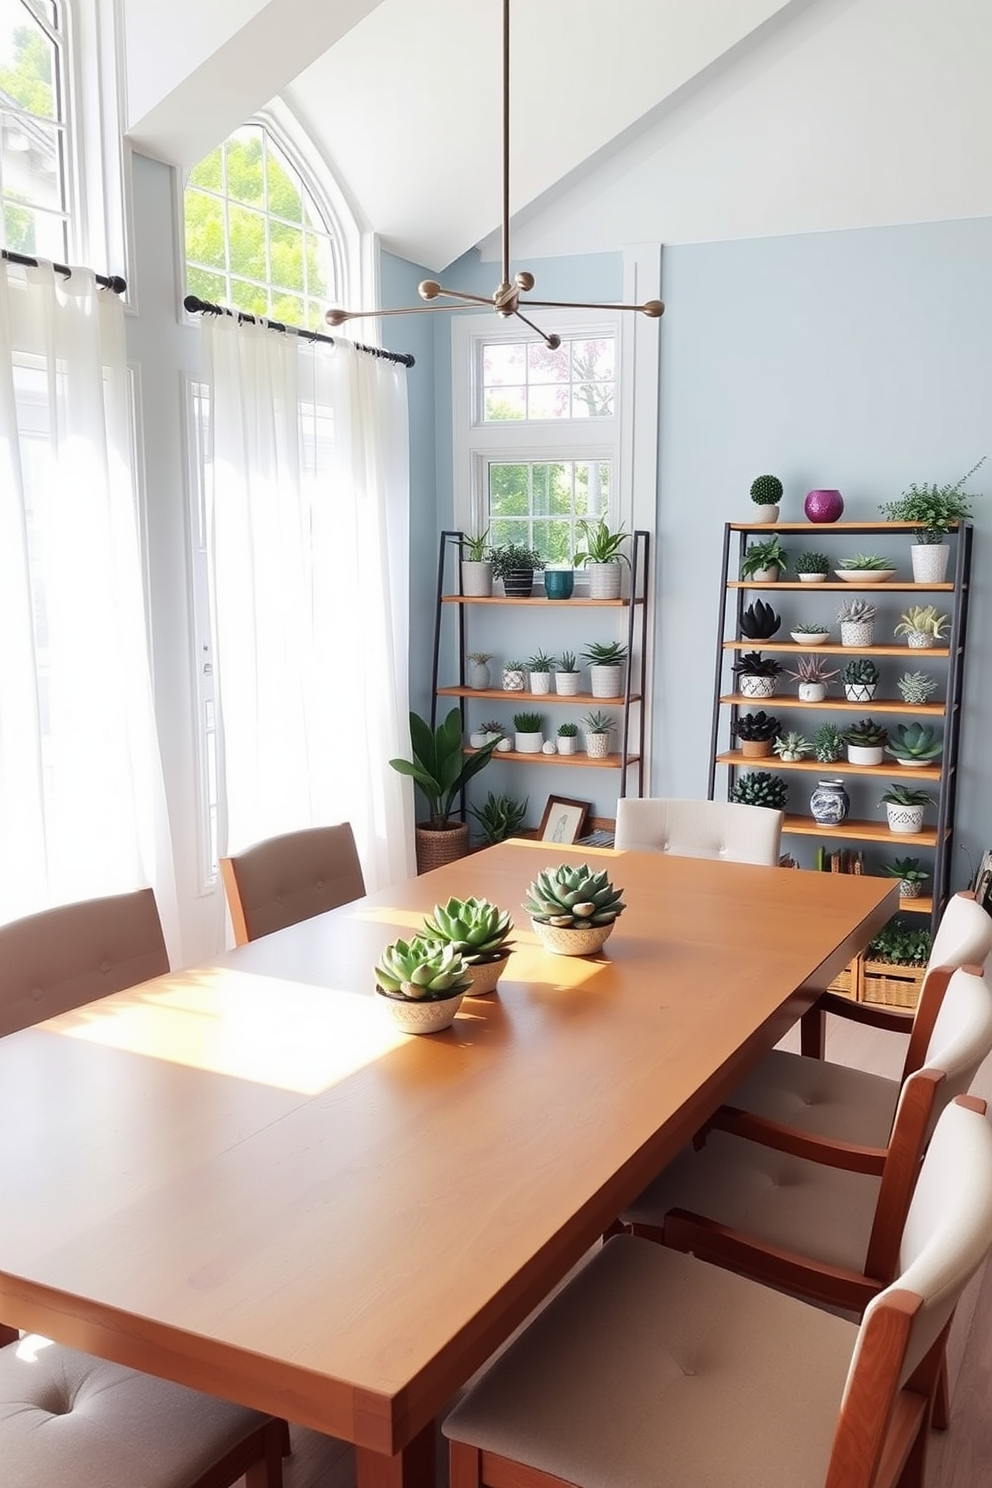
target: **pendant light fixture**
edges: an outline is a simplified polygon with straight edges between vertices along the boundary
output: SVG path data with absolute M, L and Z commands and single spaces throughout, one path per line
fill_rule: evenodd
M 662 300 L 649 300 L 641 304 L 597 303 L 523 299 L 534 287 L 535 276 L 527 270 L 517 272 L 510 280 L 509 205 L 509 105 L 510 77 L 509 0 L 502 0 L 502 54 L 503 58 L 502 105 L 502 280 L 490 298 L 446 287 L 431 279 L 421 281 L 417 291 L 426 304 L 401 308 L 357 311 L 333 307 L 326 312 L 325 319 L 330 326 L 337 327 L 350 320 L 463 308 L 470 305 L 490 307 L 502 318 L 516 317 L 542 338 L 550 350 L 557 350 L 562 340 L 557 334 L 543 332 L 522 311 L 534 307 L 553 309 L 609 309 L 639 312 L 651 318 L 658 318 L 665 312 Z

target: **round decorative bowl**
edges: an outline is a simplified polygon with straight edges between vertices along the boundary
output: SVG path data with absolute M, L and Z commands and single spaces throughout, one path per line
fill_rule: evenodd
M 570 956 L 584 956 L 593 954 L 602 948 L 614 929 L 615 921 L 598 926 L 566 928 L 542 924 L 531 919 L 531 924 L 546 950 L 554 954 Z
M 896 756 L 896 761 L 900 766 L 908 768 L 922 767 L 933 762 L 929 760 L 917 758 L 904 758 Z
M 473 984 L 464 995 L 472 997 L 483 996 L 494 992 L 498 981 L 506 967 L 509 957 L 508 951 L 498 959 L 477 964 L 469 964 L 467 969 Z
M 813 489 L 807 495 L 804 502 L 804 513 L 809 521 L 815 523 L 832 523 L 838 521 L 843 512 L 844 506 L 843 498 L 839 490 L 831 489 Z
M 402 1032 L 413 1034 L 427 1034 L 441 1031 L 450 1027 L 466 993 L 460 992 L 450 997 L 427 1000 L 411 1000 L 393 996 L 377 988 L 377 994 L 385 999 L 395 1022 Z
M 794 631 L 789 633 L 794 642 L 803 646 L 816 646 L 824 644 L 830 639 L 829 631 L 815 632 L 800 632 Z
M 892 578 L 896 571 L 895 569 L 872 570 L 868 569 L 838 569 L 834 571 L 837 577 L 843 581 L 863 583 L 882 583 Z

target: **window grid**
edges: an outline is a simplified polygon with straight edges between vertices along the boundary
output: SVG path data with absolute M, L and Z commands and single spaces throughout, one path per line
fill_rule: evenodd
M 61 5 L 28 0 L 8 0 L 4 8 L 11 17 L 8 31 L 0 33 L 0 46 L 10 51 L 0 58 L 0 69 L 8 75 L 0 81 L 0 242 L 9 250 L 64 262 L 72 257 L 70 246 L 72 228 L 68 78 L 65 28 Z M 24 100 L 30 94 L 35 105 L 32 109 Z M 46 49 L 40 56 L 38 43 Z
M 609 514 L 612 479 L 612 460 L 525 461 L 487 461 L 487 482 L 490 540 L 495 545 L 518 543 L 535 549 L 547 564 L 569 564 L 582 542 L 577 522 Z

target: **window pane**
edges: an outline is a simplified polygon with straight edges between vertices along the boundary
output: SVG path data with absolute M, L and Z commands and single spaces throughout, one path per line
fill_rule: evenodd
M 223 203 L 221 199 L 193 189 L 187 189 L 185 196 L 185 247 L 187 259 L 197 264 L 224 270 L 226 266 L 226 228 Z
M 493 464 L 489 466 L 490 476 L 490 512 L 495 517 L 526 514 L 529 509 L 529 467 L 524 464 Z
M 528 371 L 530 384 L 553 382 L 568 382 L 570 375 L 570 361 L 569 344 L 565 343 L 556 350 L 552 351 L 543 343 L 536 343 L 528 347 Z
M 219 146 L 191 171 L 188 180 L 189 185 L 203 187 L 215 192 L 223 192 L 223 173 L 222 152 Z
M 201 298 L 214 303 L 223 301 L 227 292 L 225 277 L 194 266 L 189 266 L 187 270 L 187 291 Z
M 613 380 L 615 376 L 615 343 L 613 338 L 571 342 L 572 374 L 575 380 L 591 379 L 600 381 Z
M 526 374 L 526 347 L 522 344 L 494 343 L 484 348 L 483 359 L 484 386 L 488 387 L 522 382 Z
M 535 547 L 548 563 L 570 563 L 577 546 L 576 521 L 587 516 L 608 515 L 611 461 L 579 461 L 490 463 L 488 469 L 488 511 L 485 521 L 490 527 L 493 544 L 520 542 Z
M 526 392 L 523 387 L 501 387 L 494 390 L 487 390 L 485 397 L 485 418 L 489 421 L 519 420 L 525 418 L 525 402 Z
M 548 384 L 529 387 L 527 402 L 527 416 L 531 419 L 550 419 L 568 417 L 570 409 L 569 389 L 567 385 Z
M 268 312 L 268 294 L 264 288 L 239 280 L 231 279 L 231 297 L 234 308 L 246 311 L 254 315 L 266 316 Z
M 37 24 L 32 23 L 21 5 L 14 5 L 6 0 L 0 9 L 0 93 L 6 96 L 3 101 L 14 104 L 39 118 L 58 119 L 56 91 L 57 62 L 55 45 Z
M 271 220 L 269 225 L 272 284 L 292 289 L 303 289 L 303 237 L 301 229 Z
M 279 295 L 273 294 L 271 311 L 268 311 L 270 318 L 289 325 L 299 326 L 304 324 L 304 300 L 300 297 L 287 294 Z
M 8 198 L 34 205 L 60 210 L 64 207 L 61 162 L 62 151 L 61 132 L 54 126 L 7 115 L 3 119 L 2 138 L 2 173 L 5 194 Z
M 264 206 L 264 184 L 262 158 L 263 153 L 262 132 L 259 127 L 245 127 L 236 131 L 224 146 L 227 177 L 227 194 L 232 200 L 255 206 Z
M 524 418 L 535 421 L 546 421 L 615 416 L 615 336 L 566 340 L 553 352 L 542 343 L 486 343 L 482 349 L 482 421 L 487 422 Z
M 231 272 L 263 281 L 268 278 L 266 244 L 266 220 L 263 214 L 232 205 L 228 212 L 228 223 L 230 264 Z
M 298 181 L 294 181 L 281 153 L 270 141 L 267 162 L 268 211 L 295 224 L 301 223 L 303 219 L 301 191 Z

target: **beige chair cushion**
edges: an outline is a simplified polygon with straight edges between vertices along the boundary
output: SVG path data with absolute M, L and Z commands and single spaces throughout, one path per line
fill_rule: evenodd
M 855 1068 L 774 1049 L 728 1098 L 727 1104 L 797 1130 L 832 1140 L 882 1147 L 887 1144 L 900 1090 L 900 1082 Z
M 266 1417 L 175 1384 L 132 1371 L 30 1335 L 0 1350 L 0 1481 L 8 1488 L 184 1488 L 265 1422 Z
M 303 830 L 267 840 L 221 860 L 221 869 L 237 945 L 298 923 L 362 897 L 366 888 L 351 826 L 343 822 L 337 825 Z
M 499 1359 L 442 1425 L 445 1434 L 591 1488 L 800 1488 L 822 1488 L 840 1401 L 858 1330 L 852 1324 L 739 1277 L 645 1241 L 620 1236 L 609 1242 Z
M 618 849 L 654 850 L 681 856 L 732 861 L 772 866 L 779 864 L 781 835 L 784 813 L 764 807 L 716 801 L 624 797 L 617 802 L 615 845 Z

